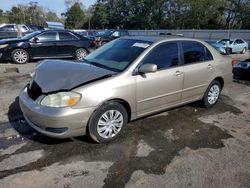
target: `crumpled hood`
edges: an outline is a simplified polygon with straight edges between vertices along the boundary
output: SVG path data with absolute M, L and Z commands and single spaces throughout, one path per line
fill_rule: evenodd
M 220 48 L 226 46 L 220 43 L 213 43 L 212 46 L 214 46 L 216 48 Z
M 57 60 L 44 60 L 36 66 L 35 73 L 33 79 L 41 88 L 43 93 L 47 93 L 62 90 L 69 90 L 82 84 L 110 75 L 115 74 L 115 72 L 104 69 L 85 63 L 79 63 L 71 61 Z

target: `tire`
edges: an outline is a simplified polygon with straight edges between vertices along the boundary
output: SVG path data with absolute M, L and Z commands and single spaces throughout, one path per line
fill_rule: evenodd
M 103 41 L 102 43 L 101 41 L 101 46 L 102 46 L 108 43 L 107 41 Z
M 78 48 L 75 53 L 75 59 L 81 61 L 79 60 L 83 60 L 88 54 L 87 50 L 83 48 Z
M 88 126 L 89 136 L 90 136 L 92 140 L 96 141 L 98 143 L 105 143 L 110 142 L 118 138 L 123 131 L 127 124 L 128 120 L 128 115 L 127 111 L 124 106 L 119 103 L 115 102 L 109 102 L 105 103 L 94 112 L 91 117 L 89 121 Z M 112 122 L 113 121 L 114 123 L 111 122 L 112 116 L 113 118 Z M 111 115 L 112 113 L 113 111 L 113 116 Z
M 209 85 L 209 87 L 207 89 L 201 102 L 202 102 L 202 106 L 206 108 L 209 108 L 214 106 L 218 101 L 220 97 L 221 91 L 222 90 L 221 83 L 219 81 L 215 80 Z
M 242 49 L 244 50 L 241 51 L 241 54 L 245 54 L 247 50 L 246 47 Z
M 226 48 L 225 51 L 226 51 L 226 55 L 230 55 L 232 53 L 232 49 L 230 48 Z
M 26 50 L 22 49 L 16 49 L 12 51 L 11 56 L 12 61 L 17 64 L 24 64 L 28 63 L 30 56 L 29 58 L 29 54 Z

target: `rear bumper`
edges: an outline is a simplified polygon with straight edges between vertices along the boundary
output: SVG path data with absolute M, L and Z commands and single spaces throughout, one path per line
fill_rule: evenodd
M 86 129 L 89 118 L 93 112 L 95 108 L 74 109 L 69 107 L 65 108 L 54 108 L 42 106 L 38 103 L 32 100 L 28 95 L 25 88 L 20 94 L 19 101 L 21 109 L 25 118 L 29 125 L 39 132 L 47 136 L 57 138 L 67 138 L 79 136 L 86 134 Z
M 245 79 L 250 80 L 250 69 L 248 68 L 249 69 L 238 68 L 234 68 L 233 70 L 233 74 L 235 79 Z

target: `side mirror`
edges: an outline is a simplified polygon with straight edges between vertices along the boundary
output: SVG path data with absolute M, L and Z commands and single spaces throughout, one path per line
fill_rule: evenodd
M 40 42 L 38 41 L 40 40 L 36 37 L 32 40 L 36 43 Z
M 157 69 L 157 65 L 153 64 L 143 64 L 143 65 L 139 67 L 138 72 L 142 74 L 148 73 L 152 73 L 157 71 L 158 67 Z

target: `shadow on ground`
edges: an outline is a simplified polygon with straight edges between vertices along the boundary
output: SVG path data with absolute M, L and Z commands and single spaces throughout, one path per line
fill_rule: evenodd
M 232 137 L 226 132 L 211 124 L 206 124 L 198 120 L 198 117 L 229 111 L 235 114 L 242 113 L 239 109 L 229 105 L 231 99 L 223 96 L 219 102 L 214 108 L 208 109 L 199 108 L 195 105 L 185 106 L 167 111 L 168 113 L 152 116 L 135 121 L 129 124 L 123 135 L 116 141 L 112 143 L 99 145 L 91 143 L 86 137 L 75 139 L 58 140 L 46 137 L 39 134 L 32 136 L 34 130 L 30 128 L 24 120 L 18 104 L 18 97 L 10 106 L 8 114 L 9 120 L 14 128 L 23 136 L 32 141 L 24 147 L 18 151 L 19 153 L 41 149 L 45 150 L 45 155 L 37 161 L 28 165 L 12 170 L 1 172 L 0 179 L 12 174 L 35 169 L 39 170 L 44 167 L 60 161 L 60 165 L 76 161 L 83 160 L 87 162 L 98 161 L 107 161 L 113 163 L 106 178 L 104 187 L 110 188 L 113 187 L 124 187 L 129 180 L 134 171 L 141 170 L 146 173 L 155 174 L 164 174 L 166 166 L 172 161 L 174 157 L 178 156 L 180 151 L 187 147 L 194 150 L 202 148 L 212 148 L 216 149 L 224 147 L 223 140 Z M 138 152 L 138 144 L 143 141 L 153 149 L 147 156 L 142 157 L 135 154 Z

